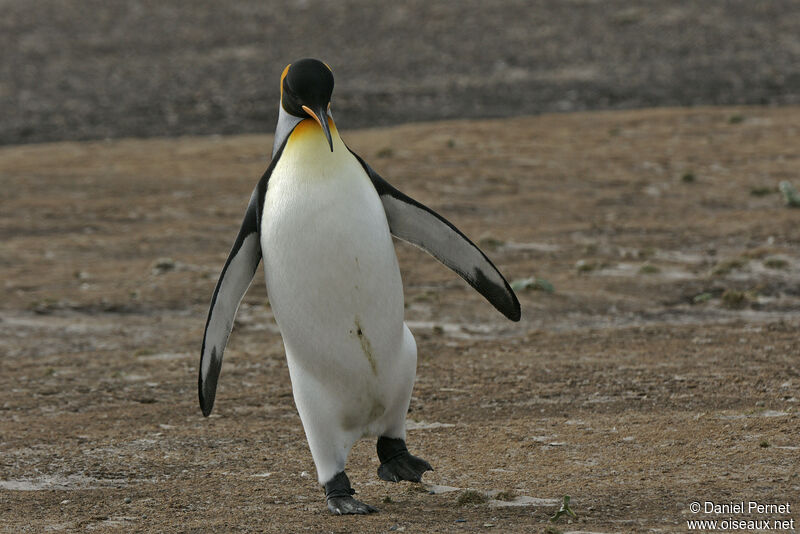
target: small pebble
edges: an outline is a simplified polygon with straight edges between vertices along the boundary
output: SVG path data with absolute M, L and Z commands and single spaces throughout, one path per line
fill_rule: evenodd
M 126 504 L 130 504 L 132 501 L 133 500 L 129 497 L 125 497 L 124 499 L 124 503 Z

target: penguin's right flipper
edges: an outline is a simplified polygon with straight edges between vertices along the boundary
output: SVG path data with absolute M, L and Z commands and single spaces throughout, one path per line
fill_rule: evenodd
M 241 300 L 249 287 L 262 256 L 259 229 L 259 186 L 251 197 L 239 232 L 220 276 L 213 294 L 205 328 L 199 371 L 198 389 L 200 405 L 204 416 L 208 416 L 212 410 L 225 347 Z

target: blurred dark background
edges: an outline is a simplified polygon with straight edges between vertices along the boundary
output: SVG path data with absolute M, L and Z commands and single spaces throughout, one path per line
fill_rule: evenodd
M 289 61 L 309 55 L 328 61 L 336 77 L 333 110 L 341 129 L 435 119 L 497 117 L 555 111 L 711 104 L 800 104 L 800 5 L 796 0 L 740 1 L 689 0 L 664 2 L 568 0 L 557 1 L 471 0 L 455 2 L 407 1 L 388 5 L 367 0 L 268 2 L 261 0 L 203 1 L 130 0 L 5 0 L 0 3 L 0 144 L 101 138 L 271 132 L 276 122 L 280 72 Z

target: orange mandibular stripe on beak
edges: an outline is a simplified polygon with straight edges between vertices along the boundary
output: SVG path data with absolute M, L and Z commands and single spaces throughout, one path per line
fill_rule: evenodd
M 302 109 L 308 114 L 316 120 L 321 127 L 326 137 L 330 147 L 332 153 L 333 151 L 332 137 L 330 131 L 327 119 L 327 114 L 324 109 L 320 109 L 318 113 L 306 106 L 302 104 Z
M 319 116 L 312 110 L 308 107 L 304 105 L 302 105 L 302 109 L 307 113 L 313 117 L 318 123 L 322 128 L 322 123 Z

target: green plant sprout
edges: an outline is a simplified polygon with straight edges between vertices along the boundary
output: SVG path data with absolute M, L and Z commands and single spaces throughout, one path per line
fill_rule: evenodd
M 551 522 L 555 522 L 559 519 L 565 514 L 574 519 L 578 516 L 571 510 L 570 506 L 570 496 L 564 494 L 562 503 L 560 508 L 550 519 Z

